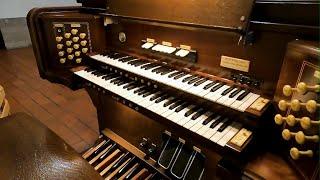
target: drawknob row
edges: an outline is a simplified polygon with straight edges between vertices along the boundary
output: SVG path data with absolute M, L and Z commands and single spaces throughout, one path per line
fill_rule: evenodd
M 295 137 L 296 142 L 299 144 L 304 144 L 305 142 L 306 141 L 319 142 L 319 137 L 318 135 L 306 136 L 302 131 L 296 132 L 290 132 L 290 130 L 286 129 L 285 128 L 282 132 L 282 135 L 283 139 L 287 140 L 287 141 L 291 139 L 293 137 Z
M 281 116 L 283 115 L 278 114 L 274 117 L 275 122 L 279 125 L 283 124 L 284 120 L 290 126 L 296 126 L 294 125 L 298 122 L 300 122 L 301 127 L 304 129 L 308 129 L 313 125 L 320 125 L 320 121 L 316 121 L 312 120 L 308 117 L 297 118 L 291 114 L 286 117 Z
M 279 109 L 282 111 L 286 111 L 290 106 L 293 111 L 298 111 L 302 108 L 300 107 L 304 105 L 308 112 L 312 113 L 316 112 L 317 108 L 320 107 L 320 103 L 319 105 L 315 100 L 309 100 L 305 103 L 303 103 L 296 99 L 295 99 L 290 102 L 288 102 L 284 100 L 280 100 L 278 104 Z
M 290 157 L 291 155 L 292 159 L 297 160 L 302 156 L 307 157 L 312 157 L 313 155 L 313 151 L 311 150 L 301 151 L 294 147 L 290 149 Z
M 294 91 L 296 91 L 300 94 L 304 94 L 308 91 L 312 91 L 318 93 L 320 92 L 320 85 L 309 86 L 305 84 L 307 83 L 301 82 L 299 83 L 298 84 L 296 88 L 293 88 L 289 85 L 285 85 L 283 88 L 283 94 L 286 96 L 291 96 Z

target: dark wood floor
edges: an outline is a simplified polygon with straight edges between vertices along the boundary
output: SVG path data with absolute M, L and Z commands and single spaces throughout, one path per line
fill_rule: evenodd
M 0 84 L 5 88 L 6 96 L 11 106 L 11 113 L 20 112 L 25 112 L 33 116 L 38 119 L 62 138 L 70 145 L 79 152 L 81 152 L 95 141 L 98 136 L 98 126 L 96 110 L 92 104 L 90 98 L 84 90 L 73 91 L 59 84 L 54 84 L 40 78 L 38 72 L 34 55 L 31 48 L 21 48 L 23 49 L 8 50 L 0 50 Z

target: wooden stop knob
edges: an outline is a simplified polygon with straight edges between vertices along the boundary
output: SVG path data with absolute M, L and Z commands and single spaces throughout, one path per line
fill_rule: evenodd
M 295 138 L 296 142 L 299 144 L 304 144 L 306 140 L 309 141 L 318 142 L 319 140 L 319 136 L 317 135 L 310 136 L 306 136 L 302 131 L 300 131 L 296 133 Z
M 307 111 L 311 113 L 312 113 L 316 112 L 317 108 L 318 106 L 319 108 L 319 104 L 316 104 L 318 103 L 314 100 L 309 100 L 308 102 L 307 100 L 306 107 Z
M 71 32 L 74 36 L 75 35 L 78 33 L 78 30 L 76 29 L 72 29 Z
M 291 96 L 293 91 L 292 87 L 289 85 L 285 85 L 283 88 L 283 94 L 286 96 Z
M 284 100 L 280 100 L 278 104 L 279 109 L 282 111 L 286 111 L 288 106 L 286 101 Z
M 287 140 L 287 141 L 291 139 L 291 137 L 295 135 L 296 134 L 291 132 L 287 129 L 285 129 L 282 131 L 282 135 L 283 139 Z
M 312 157 L 313 155 L 313 151 L 311 150 L 304 151 L 300 151 L 296 148 L 294 147 L 290 149 L 290 157 L 291 155 L 292 159 L 297 160 L 302 156 Z
M 296 99 L 295 99 L 291 101 L 291 105 L 290 105 L 292 110 L 295 111 L 299 111 L 301 107 L 300 105 L 300 101 Z
M 283 124 L 284 120 L 285 120 L 282 116 L 281 114 L 276 114 L 278 115 L 275 115 L 274 119 L 276 124 L 280 125 Z
M 65 33 L 64 37 L 68 39 L 69 38 L 71 37 L 71 33 Z

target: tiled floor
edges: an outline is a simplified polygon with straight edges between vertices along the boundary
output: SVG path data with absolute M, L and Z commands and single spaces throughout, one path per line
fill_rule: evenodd
M 98 136 L 98 124 L 96 110 L 91 101 L 87 93 L 82 89 L 77 91 L 73 91 L 59 84 L 54 84 L 40 78 L 38 74 L 38 70 L 32 48 L 21 48 L 23 49 L 8 50 L 0 50 L 0 84 L 5 88 L 6 96 L 11 106 L 11 113 L 20 112 L 25 112 L 33 116 L 38 119 L 62 138 L 75 149 L 79 152 L 81 152 L 95 141 Z

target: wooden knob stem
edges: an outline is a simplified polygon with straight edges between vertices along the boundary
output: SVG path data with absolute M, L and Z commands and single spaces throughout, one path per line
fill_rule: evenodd
M 291 155 L 292 159 L 297 160 L 302 156 L 307 157 L 312 157 L 313 155 L 313 151 L 311 150 L 304 151 L 300 151 L 296 148 L 294 147 L 290 149 L 290 157 Z

